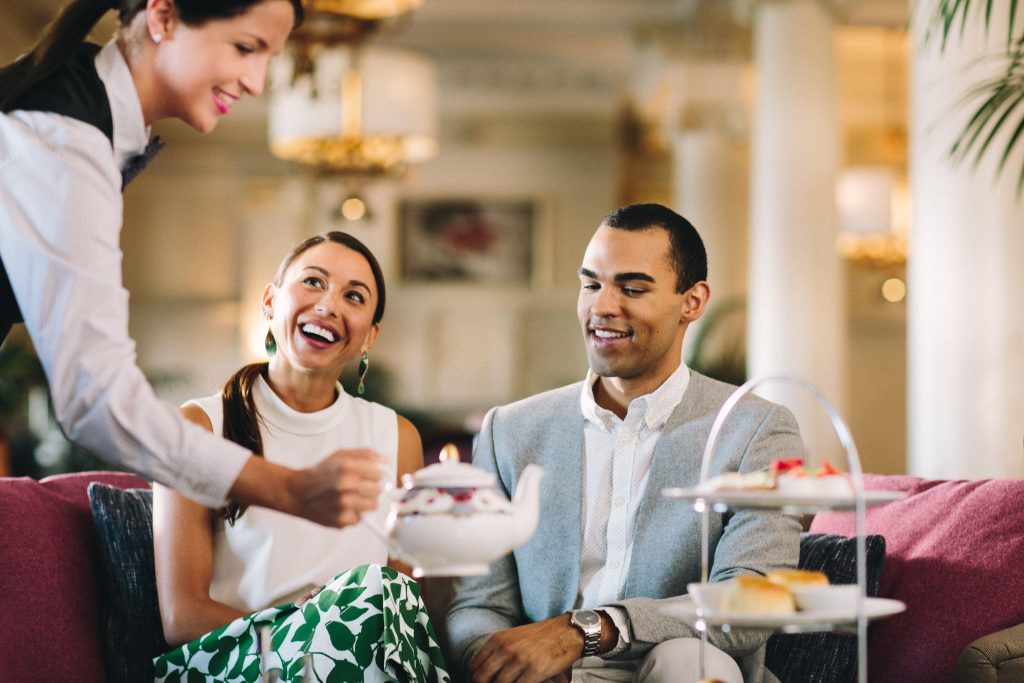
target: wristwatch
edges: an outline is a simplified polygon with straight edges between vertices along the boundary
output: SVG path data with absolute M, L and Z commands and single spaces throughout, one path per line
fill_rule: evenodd
M 601 622 L 600 614 L 592 610 L 581 609 L 571 611 L 570 624 L 580 630 L 584 638 L 583 657 L 597 655 L 600 648 Z

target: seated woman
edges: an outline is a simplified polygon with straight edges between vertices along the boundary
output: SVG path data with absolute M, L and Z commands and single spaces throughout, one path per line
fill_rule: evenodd
M 165 637 L 171 645 L 186 644 L 155 659 L 157 680 L 191 680 L 193 672 L 210 681 L 255 681 L 261 678 L 261 648 L 271 650 L 264 667 L 278 669 L 280 680 L 375 681 L 448 681 L 443 660 L 415 582 L 387 566 L 387 546 L 352 510 L 352 525 L 334 530 L 262 507 L 208 509 L 163 486 L 154 486 L 154 534 L 158 592 Z M 262 306 L 271 327 L 266 341 L 271 361 L 245 366 L 229 379 L 221 394 L 188 402 L 180 409 L 188 419 L 289 467 L 307 467 L 335 450 L 350 449 L 343 466 L 379 468 L 388 482 L 423 465 L 421 437 L 409 421 L 384 406 L 348 395 L 337 381 L 345 364 L 360 356 L 360 394 L 368 365 L 368 353 L 378 335 L 385 302 L 385 288 L 379 264 L 365 245 L 347 233 L 331 232 L 302 241 L 281 263 L 274 281 L 263 291 Z M 367 513 L 382 527 L 384 510 Z M 271 642 L 259 641 L 268 627 Z M 363 498 L 353 491 L 353 504 Z

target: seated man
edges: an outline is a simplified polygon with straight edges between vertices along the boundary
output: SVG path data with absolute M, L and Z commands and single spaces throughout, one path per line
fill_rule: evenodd
M 447 619 L 456 666 L 472 681 L 696 681 L 700 640 L 694 628 L 660 609 L 686 592 L 687 583 L 700 580 L 700 517 L 691 507 L 661 496 L 662 487 L 693 487 L 698 483 L 702 457 L 714 417 L 735 388 L 690 371 L 680 359 L 686 327 L 700 317 L 709 301 L 706 255 L 701 238 L 688 221 L 660 204 L 627 206 L 609 215 L 591 239 L 581 265 L 578 309 L 590 370 L 585 381 L 491 410 L 485 419 L 473 459 L 476 464 L 497 474 L 499 485 L 510 492 L 527 463 L 539 463 L 549 474 L 542 483 L 540 524 L 531 541 L 494 564 L 490 576 L 461 579 Z M 780 514 L 740 510 L 724 515 L 710 514 L 711 581 L 795 567 L 799 558 L 799 522 Z M 752 395 L 740 401 L 725 424 L 710 474 L 767 469 L 773 458 L 803 456 L 804 448 L 791 412 Z M 710 630 L 706 675 L 731 682 L 775 681 L 763 666 L 766 632 Z

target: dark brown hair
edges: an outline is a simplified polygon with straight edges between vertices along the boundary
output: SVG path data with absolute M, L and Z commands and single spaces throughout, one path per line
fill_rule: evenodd
M 707 257 L 704 244 L 698 232 L 688 220 L 665 206 L 651 203 L 631 205 L 619 208 L 605 217 L 603 224 L 611 228 L 633 231 L 640 231 L 652 228 L 660 228 L 668 231 L 671 247 L 670 256 L 676 275 L 677 293 L 684 293 L 698 282 L 707 279 Z
M 259 376 L 267 378 L 269 363 L 263 362 L 244 366 L 227 381 L 222 392 L 223 422 L 222 437 L 240 445 L 259 456 L 263 455 L 263 447 L 259 424 L 261 419 L 253 396 L 253 389 Z M 379 323 L 383 316 L 385 304 L 385 285 L 382 270 L 374 255 L 365 244 L 350 234 L 338 231 L 332 231 L 313 236 L 296 245 L 282 261 L 275 275 L 274 286 L 280 286 L 288 268 L 298 256 L 313 247 L 329 241 L 342 245 L 362 255 L 367 261 L 371 269 L 377 290 L 377 302 L 372 320 L 374 324 Z M 245 512 L 245 506 L 232 502 L 218 512 L 224 518 L 232 525 Z
M 0 70 L 0 111 L 4 111 L 21 95 L 59 69 L 100 20 L 108 11 L 117 10 L 120 24 L 126 27 L 146 5 L 146 0 L 72 0 L 47 27 L 31 50 Z M 226 19 L 244 14 L 250 7 L 266 0 L 174 0 L 177 16 L 185 25 L 196 26 L 215 19 Z M 304 16 L 302 0 L 290 0 L 295 12 L 295 27 L 300 24 Z

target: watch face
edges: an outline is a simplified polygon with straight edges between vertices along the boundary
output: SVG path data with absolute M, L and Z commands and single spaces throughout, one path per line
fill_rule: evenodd
M 578 610 L 573 615 L 573 620 L 581 626 L 586 627 L 596 626 L 600 624 L 600 616 L 595 612 L 591 610 Z

